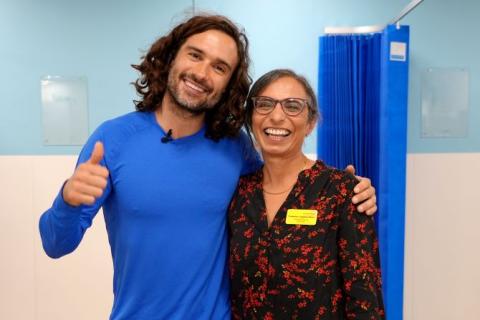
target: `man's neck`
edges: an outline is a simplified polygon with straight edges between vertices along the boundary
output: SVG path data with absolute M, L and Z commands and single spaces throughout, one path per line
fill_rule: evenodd
M 165 94 L 161 104 L 155 112 L 157 122 L 163 128 L 165 132 L 172 130 L 172 139 L 177 139 L 183 137 L 192 135 L 198 132 L 204 124 L 205 114 L 192 114 L 192 113 L 182 109 L 170 98 L 168 94 Z

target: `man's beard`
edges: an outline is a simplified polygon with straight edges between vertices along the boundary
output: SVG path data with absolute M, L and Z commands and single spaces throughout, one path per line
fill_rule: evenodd
M 207 89 L 207 94 L 212 91 L 211 87 L 207 85 L 204 81 L 199 80 L 195 75 L 183 73 L 178 75 L 172 71 L 168 77 L 167 90 L 175 104 L 181 109 L 189 113 L 194 116 L 198 116 L 215 107 L 221 98 L 221 94 L 216 94 L 210 98 L 200 99 L 196 101 L 191 101 L 187 98 L 183 97 L 179 89 L 180 82 L 186 79 L 193 82 L 198 84 Z

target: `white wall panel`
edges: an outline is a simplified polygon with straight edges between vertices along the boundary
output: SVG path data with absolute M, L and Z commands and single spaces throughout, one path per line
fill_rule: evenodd
M 112 262 L 102 214 L 98 214 L 76 252 L 56 260 L 49 259 L 43 252 L 38 231 L 38 218 L 50 206 L 62 183 L 71 174 L 75 161 L 74 156 L 0 156 L 0 215 L 3 230 L 0 234 L 0 319 L 32 320 L 79 319 L 107 319 L 112 303 Z M 409 154 L 407 161 L 407 204 L 405 258 L 405 320 L 450 320 L 454 319 L 478 320 L 477 306 L 480 300 L 480 200 L 478 183 L 480 176 L 480 154 Z
M 34 312 L 35 298 L 33 289 L 34 281 L 34 234 L 36 230 L 32 217 L 32 163 L 30 159 L 23 157 L 14 157 L 10 158 L 0 157 L 0 219 L 1 223 L 0 240 L 0 319 L 6 319 L 27 320 L 34 319 Z
M 7 226 L 8 233 L 0 233 L 2 260 L 10 262 L 0 267 L 2 282 L 0 289 L 0 319 L 36 319 L 40 320 L 81 319 L 107 319 L 112 305 L 112 262 L 102 212 L 98 214 L 92 226 L 87 232 L 79 247 L 71 254 L 56 260 L 47 257 L 42 248 L 38 228 L 38 221 L 41 215 L 51 204 L 64 180 L 70 176 L 73 170 L 76 157 L 70 156 L 34 156 L 26 157 L 16 156 L 14 157 L 0 157 L 0 171 L 2 178 L 0 184 L 3 199 L 0 203 L 3 222 L 5 212 L 15 213 L 14 219 L 10 216 Z M 10 248 L 4 243 L 16 243 L 15 248 Z M 17 176 L 22 183 L 11 184 L 11 181 L 16 181 Z
M 480 320 L 478 309 L 480 301 L 480 186 L 480 154 L 470 154 L 409 154 L 407 165 L 407 205 L 405 257 L 405 319 L 410 320 L 434 319 L 439 320 Z

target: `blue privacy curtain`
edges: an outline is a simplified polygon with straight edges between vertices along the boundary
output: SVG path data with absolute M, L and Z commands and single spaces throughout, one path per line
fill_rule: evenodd
M 409 26 L 398 27 L 391 25 L 380 33 L 360 35 L 328 35 L 320 37 L 319 78 L 318 97 L 323 120 L 318 127 L 318 157 L 331 166 L 342 168 L 349 164 L 354 164 L 358 175 L 369 177 L 377 191 L 378 212 L 376 218 L 380 249 L 384 299 L 388 320 L 399 320 L 403 318 L 403 284 L 406 150 Z

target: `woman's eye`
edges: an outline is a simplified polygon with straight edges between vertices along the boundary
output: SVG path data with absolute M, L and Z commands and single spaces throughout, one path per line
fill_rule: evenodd
M 267 109 L 271 108 L 271 103 L 265 102 L 261 102 L 263 103 L 259 103 L 258 107 L 261 108 Z
M 261 100 L 257 101 L 257 108 L 266 109 L 271 109 L 274 103 L 272 101 L 266 100 Z
M 297 111 L 301 109 L 301 104 L 297 102 L 290 102 L 286 104 L 286 108 L 292 111 Z

